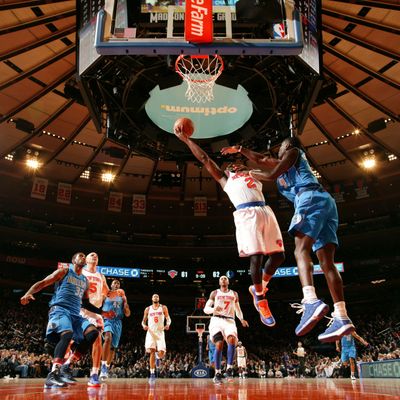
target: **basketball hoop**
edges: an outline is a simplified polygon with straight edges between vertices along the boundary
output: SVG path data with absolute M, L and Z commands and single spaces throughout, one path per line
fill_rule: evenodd
M 201 323 L 196 323 L 195 328 L 196 331 L 199 337 L 199 339 L 203 337 L 202 336 L 205 330 L 205 324 Z
M 177 59 L 175 65 L 176 71 L 183 79 L 187 84 L 187 89 L 185 95 L 187 99 L 194 103 L 203 103 L 212 101 L 214 99 L 213 88 L 216 80 L 221 74 L 223 70 L 223 60 L 219 55 L 215 54 L 214 56 L 204 55 L 180 55 Z

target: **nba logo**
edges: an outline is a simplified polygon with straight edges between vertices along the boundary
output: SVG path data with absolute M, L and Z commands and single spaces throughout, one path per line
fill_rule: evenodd
M 276 39 L 282 39 L 286 38 L 286 36 L 285 27 L 283 23 L 277 23 L 273 25 L 273 38 Z

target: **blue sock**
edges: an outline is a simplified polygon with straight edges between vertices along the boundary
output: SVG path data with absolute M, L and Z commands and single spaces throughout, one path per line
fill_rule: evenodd
M 228 344 L 227 353 L 227 364 L 229 365 L 233 365 L 234 358 L 235 352 L 235 345 L 231 344 Z
M 215 351 L 215 356 L 214 354 L 215 362 L 215 368 L 216 370 L 220 370 L 221 369 L 222 357 L 222 350 L 220 351 L 219 352 L 216 346 Z

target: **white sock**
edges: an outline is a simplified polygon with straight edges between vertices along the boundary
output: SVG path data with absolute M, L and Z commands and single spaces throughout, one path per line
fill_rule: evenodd
M 94 366 L 91 370 L 91 375 L 96 374 L 98 374 L 99 370 L 99 368 L 94 368 Z
M 151 368 L 150 369 L 150 373 L 153 374 L 155 373 L 155 369 Z
M 51 372 L 55 371 L 55 370 L 60 368 L 61 366 L 62 365 L 58 363 L 54 363 L 53 365 L 52 363 L 52 367 Z
M 216 369 L 216 373 L 221 373 L 221 369 Z
M 341 318 L 348 318 L 346 308 L 345 302 L 343 301 L 341 301 L 334 304 L 334 312 L 335 316 L 337 316 Z
M 318 299 L 315 292 L 315 287 L 313 286 L 304 286 L 302 289 L 303 293 L 303 297 L 304 301 L 308 303 L 312 303 Z
M 271 280 L 272 276 L 273 275 L 263 275 L 262 286 L 263 284 L 263 289 L 265 292 L 265 288 L 266 289 L 268 285 L 270 280 Z M 267 277 L 267 280 L 264 280 L 265 277 Z

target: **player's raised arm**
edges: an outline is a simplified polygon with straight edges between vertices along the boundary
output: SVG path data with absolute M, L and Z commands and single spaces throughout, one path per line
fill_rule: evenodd
M 243 154 L 247 158 L 257 164 L 268 168 L 272 168 L 279 163 L 279 160 L 251 150 L 238 145 L 234 145 L 236 146 L 231 146 L 222 148 L 221 152 L 223 155 L 239 153 Z
M 172 321 L 171 320 L 167 306 L 163 305 L 163 312 L 165 317 L 166 325 L 164 326 L 164 330 L 169 330 L 170 326 Z
M 355 332 L 352 332 L 352 336 L 360 342 L 365 346 L 368 346 L 369 344 L 369 343 Z
M 122 296 L 121 296 L 123 299 L 123 310 L 125 317 L 129 317 L 131 315 L 131 311 L 128 303 L 127 300 L 124 290 L 120 289 L 121 291 Z
M 214 291 L 212 291 L 208 300 L 207 301 L 205 306 L 203 310 L 205 314 L 207 314 L 209 315 L 214 313 L 214 304 L 216 293 L 215 289 Z
M 145 331 L 149 330 L 148 329 L 147 321 L 148 319 L 149 307 L 146 307 L 144 311 L 144 315 L 142 321 L 142 326 Z
M 40 292 L 44 288 L 49 286 L 60 280 L 65 276 L 68 271 L 68 267 L 64 267 L 66 268 L 58 269 L 51 274 L 45 277 L 43 280 L 39 281 L 32 285 L 30 289 L 21 297 L 20 301 L 22 305 L 27 305 L 30 301 L 35 300 L 33 294 Z
M 239 301 L 239 297 L 237 293 L 235 291 L 235 298 L 236 296 L 235 305 L 235 313 L 237 317 L 240 321 L 243 327 L 249 327 L 249 325 L 247 321 L 245 320 L 244 319 L 243 313 L 241 309 Z
M 214 179 L 223 187 L 225 186 L 226 182 L 226 178 L 224 173 L 222 169 L 209 157 L 207 153 L 181 131 L 175 129 L 174 133 L 178 138 L 188 146 L 192 153 L 205 167 Z
M 283 156 L 275 165 L 270 171 L 262 171 L 254 170 L 250 171 L 250 175 L 254 178 L 258 180 L 262 180 L 267 181 L 276 179 L 285 172 L 292 166 L 293 166 L 297 159 L 299 155 L 299 149 L 293 148 L 286 152 Z

